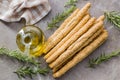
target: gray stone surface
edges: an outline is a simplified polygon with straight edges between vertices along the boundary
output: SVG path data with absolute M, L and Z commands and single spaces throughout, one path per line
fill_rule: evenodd
M 87 63 L 89 58 L 95 57 L 100 55 L 102 53 L 108 53 L 115 50 L 120 49 L 119 41 L 120 39 L 120 31 L 118 30 L 112 25 L 108 22 L 105 21 L 105 27 L 108 31 L 109 32 L 109 36 L 106 42 L 101 46 L 92 53 L 94 54 L 92 54 L 80 63 L 70 70 L 64 75 L 61 77 L 57 79 L 55 79 L 53 78 L 51 73 L 45 77 L 40 75 L 42 77 L 40 78 L 36 77 L 32 80 L 120 80 L 120 57 L 117 57 L 112 59 L 107 62 L 102 63 L 102 64 L 96 67 L 96 69 L 87 68 Z M 24 22 L 23 21 L 11 23 L 7 23 L 2 21 L 0 21 L 0 46 L 4 46 L 9 48 L 12 49 L 17 49 L 16 40 L 15 42 L 16 33 L 21 29 L 24 24 Z M 116 11 L 120 11 L 120 0 L 79 0 L 78 4 L 76 5 L 80 8 L 88 2 L 92 2 L 92 6 L 90 10 L 92 16 L 98 17 L 104 13 L 104 11 L 111 11 L 115 10 Z M 17 76 L 13 73 L 21 64 L 20 64 L 16 61 L 8 58 L 6 57 L 0 57 L 0 80 L 18 80 Z M 56 28 L 49 30 L 46 29 L 47 27 L 46 23 L 51 20 L 52 17 L 55 16 L 56 13 L 63 11 L 64 7 L 64 3 L 68 0 L 49 0 L 51 4 L 52 8 L 52 11 L 44 18 L 36 24 L 38 26 L 43 30 L 47 38 L 54 32 Z M 40 61 L 45 64 L 43 58 L 41 58 Z M 28 79 L 24 79 L 26 80 L 30 80 L 29 77 Z

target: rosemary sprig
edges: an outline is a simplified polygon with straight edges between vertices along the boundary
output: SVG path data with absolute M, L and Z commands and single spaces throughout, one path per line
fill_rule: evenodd
M 115 51 L 107 55 L 106 54 L 102 54 L 98 57 L 91 59 L 89 59 L 89 67 L 94 68 L 95 68 L 95 66 L 100 64 L 105 61 L 107 61 L 112 58 L 117 56 L 120 55 L 120 51 Z
M 109 21 L 113 24 L 118 28 L 120 28 L 120 12 L 112 11 L 110 12 L 105 12 L 105 15 L 108 21 Z
M 15 72 L 18 76 L 20 78 L 25 78 L 27 76 L 32 78 L 32 75 L 36 75 L 37 73 L 45 75 L 45 74 L 49 72 L 50 71 L 46 68 L 44 68 L 44 69 L 40 67 L 39 62 L 38 62 L 32 58 L 25 55 L 19 51 L 15 50 L 13 51 L 6 48 L 2 48 L 4 47 L 0 48 L 0 55 L 5 55 L 12 58 L 17 59 L 17 60 L 25 63 L 29 63 L 29 66 L 28 64 L 16 70 Z
M 54 27 L 59 27 L 61 22 L 62 22 L 73 12 L 76 8 L 76 2 L 77 4 L 78 0 L 67 0 L 69 1 L 65 3 L 65 6 L 69 6 L 69 8 L 68 9 L 63 11 L 62 13 L 58 13 L 54 18 L 52 18 L 51 22 L 48 23 L 48 28 L 46 29 L 50 29 Z
M 44 69 L 40 67 L 37 66 L 37 67 L 24 66 L 18 69 L 16 70 L 18 71 L 13 72 L 17 74 L 20 79 L 23 78 L 27 77 L 27 76 L 31 78 L 34 78 L 31 76 L 35 75 L 40 74 L 44 75 L 48 73 L 49 71 L 49 69 L 45 68 Z
M 39 65 L 39 62 L 38 62 L 32 58 L 27 56 L 20 52 L 21 51 L 15 50 L 13 51 L 6 48 L 2 48 L 4 47 L 0 48 L 0 55 L 5 55 L 12 58 L 17 59 L 17 60 L 25 63 L 29 63 L 35 65 Z
M 70 8 L 66 10 L 61 13 L 59 13 L 53 18 L 52 18 L 51 22 L 48 23 L 48 29 L 50 29 L 54 27 L 59 27 L 59 23 L 60 23 L 66 19 L 66 17 L 67 17 L 77 8 L 75 6 L 71 6 Z
M 68 0 L 65 5 L 66 6 L 76 6 L 76 3 L 79 1 L 77 0 Z

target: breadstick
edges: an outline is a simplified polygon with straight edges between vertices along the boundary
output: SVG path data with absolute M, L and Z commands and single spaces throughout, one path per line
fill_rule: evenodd
M 64 42 L 66 42 L 67 39 L 68 41 L 69 37 L 68 40 L 67 37 L 65 37 L 65 39 L 64 39 L 58 44 L 56 44 L 58 45 L 54 47 L 49 53 L 44 56 L 44 59 L 46 59 L 56 51 Z M 76 26 L 74 30 L 72 30 L 73 32 L 70 32 L 67 36 L 70 36 L 70 34 L 75 34 L 73 33 L 75 30 L 77 32 L 78 29 L 77 28 L 79 26 L 82 26 L 87 20 L 88 22 L 87 17 L 87 16 L 83 18 L 85 19 L 81 19 L 83 20 L 77 25 L 77 27 Z M 101 16 L 97 19 L 95 23 L 97 23 L 99 21 L 103 21 L 105 17 L 104 16 L 103 14 L 102 16 Z
M 51 42 L 47 43 L 48 44 L 45 49 L 45 53 L 46 53 L 50 50 L 63 38 L 75 27 L 82 18 L 86 13 L 90 7 L 91 4 L 89 3 L 85 5 L 80 11 L 79 13 L 78 11 L 78 15 L 77 15 L 69 22 L 68 23 L 64 29 L 55 37 L 53 38 Z
M 87 44 L 89 44 L 92 40 L 93 42 L 93 39 L 97 37 L 102 31 L 104 28 L 103 26 L 102 28 L 95 33 L 83 46 L 87 46 Z M 100 21 L 104 21 L 104 17 L 105 18 L 103 14 L 102 16 L 101 16 L 97 19 L 95 23 L 98 23 Z
M 60 31 L 64 29 L 64 28 L 71 19 L 75 17 L 74 16 L 81 10 L 77 8 L 70 16 L 66 19 L 56 31 L 49 37 L 47 41 L 48 41 L 48 42 L 52 39 L 58 34 L 60 33 L 58 32 L 62 32 Z
M 57 72 L 53 74 L 53 77 L 57 78 L 58 77 L 59 77 L 69 70 L 71 68 L 76 65 L 76 64 L 80 62 L 90 54 L 99 46 L 105 41 L 108 36 L 108 34 L 106 30 L 104 30 L 102 34 L 95 39 L 91 44 L 86 47 L 81 51 L 76 54 L 78 55 L 75 55 L 73 59 L 70 61 L 58 71 Z
M 90 42 L 91 42 L 98 36 L 99 36 L 102 31 L 103 31 L 104 27 L 103 27 L 97 31 L 91 38 L 90 36 L 90 40 L 89 38 L 85 43 L 84 45 L 83 43 L 83 47 L 87 46 Z
M 72 59 L 71 57 L 70 59 L 64 62 L 64 63 L 53 68 L 52 71 L 54 73 L 58 71 L 60 69 Z
M 89 19 L 90 17 L 90 15 L 86 15 L 79 23 L 66 37 L 62 39 L 63 40 L 59 42 L 50 52 L 46 54 L 44 58 L 47 59 L 49 57 L 60 47 L 74 34 L 83 26 L 84 26 Z
M 81 10 L 77 8 L 70 16 L 66 19 L 65 20 L 60 26 L 48 39 L 45 45 L 43 46 L 46 47 L 46 46 L 50 41 L 51 43 L 51 40 L 59 34 L 66 26 L 68 22 L 71 22 L 69 21 L 77 15 L 75 14 L 79 14 L 77 13 Z M 43 52 L 46 53 L 45 49 Z
M 97 23 L 91 28 L 83 35 L 73 44 L 63 53 L 52 63 L 50 65 L 48 65 L 52 68 L 56 66 L 61 63 L 62 63 L 66 60 L 72 56 L 77 52 L 82 49 L 82 45 L 94 34 L 95 34 L 95 32 L 103 26 L 103 21 L 101 21 Z
M 66 19 L 56 31 L 48 38 L 48 41 L 55 37 L 58 33 L 59 35 L 59 33 L 63 28 L 64 30 L 64 28 L 69 21 L 81 10 L 77 8 L 70 16 Z
M 100 21 L 104 21 L 105 16 L 104 15 L 100 16 L 97 20 L 96 23 Z
M 104 27 L 103 27 L 95 33 L 91 38 L 87 40 L 85 44 L 84 43 L 83 47 L 87 46 L 90 42 L 92 42 L 94 39 L 95 38 L 101 33 Z M 53 73 L 60 69 L 63 65 L 67 63 L 69 60 L 66 61 L 66 62 L 62 64 L 63 63 L 61 63 L 53 68 Z M 101 16 L 97 19 L 95 23 L 100 22 L 98 21 L 103 21 L 104 19 L 104 15 Z M 70 57 L 70 59 L 71 59 L 71 58 Z
M 91 42 L 98 36 L 99 36 L 102 31 L 103 31 L 103 26 L 102 28 L 98 30 L 94 35 L 93 33 L 93 36 L 88 39 L 85 43 L 86 44 L 83 44 L 82 48 L 86 46 Z M 53 72 L 55 72 L 59 69 L 60 69 L 63 64 L 66 64 L 67 61 L 68 62 L 68 60 L 64 60 L 66 61 L 65 63 L 63 63 L 64 61 L 58 65 L 53 68 Z
M 94 38 L 95 38 L 102 32 L 103 28 L 102 26 L 102 29 L 99 30 L 89 39 L 87 41 L 83 46 L 84 47 L 88 45 L 86 44 L 88 44 L 94 40 Z M 61 68 L 63 68 L 61 67 L 69 61 L 68 59 L 66 62 L 62 64 L 63 63 L 61 63 L 53 68 L 52 72 L 53 70 L 53 74 L 54 73 Z M 100 22 L 98 21 L 103 21 L 104 19 L 104 15 L 101 16 L 97 19 L 95 23 Z M 70 59 L 71 61 L 71 58 Z
M 70 45 L 74 42 L 83 34 L 94 24 L 95 20 L 94 16 L 93 18 L 90 19 L 81 29 L 77 32 L 69 39 L 58 49 L 57 50 L 57 51 L 52 54 L 46 61 L 48 63 L 52 62 L 53 61 L 67 49 Z

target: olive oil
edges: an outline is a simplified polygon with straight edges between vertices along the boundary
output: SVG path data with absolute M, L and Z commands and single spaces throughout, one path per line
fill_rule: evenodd
M 16 42 L 18 46 L 19 49 L 27 55 L 34 56 L 32 57 L 39 56 L 43 53 L 44 48 L 42 47 L 44 47 L 45 39 L 44 35 L 41 29 L 37 27 L 32 25 L 28 25 L 28 26 L 23 27 L 18 33 L 16 37 Z

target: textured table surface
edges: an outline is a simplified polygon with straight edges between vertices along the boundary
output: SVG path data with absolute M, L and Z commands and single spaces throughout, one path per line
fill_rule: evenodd
M 55 79 L 53 78 L 51 73 L 45 77 L 41 75 L 40 74 L 41 78 L 35 77 L 33 80 L 120 80 L 120 57 L 117 57 L 112 59 L 107 62 L 105 62 L 93 69 L 87 67 L 88 59 L 94 57 L 98 56 L 102 53 L 108 53 L 115 50 L 120 49 L 120 42 L 119 44 L 120 36 L 120 31 L 118 30 L 112 25 L 108 22 L 105 21 L 105 27 L 108 31 L 109 32 L 109 36 L 106 42 L 92 53 L 92 54 L 80 63 L 70 70 L 64 75 L 61 77 L 57 79 Z M 16 40 L 15 42 L 16 33 L 21 29 L 24 24 L 24 22 L 23 21 L 11 23 L 7 23 L 2 21 L 0 21 L 0 46 L 4 46 L 9 48 L 12 49 L 17 49 Z M 105 10 L 106 11 L 111 11 L 115 10 L 116 11 L 120 11 L 120 0 L 79 0 L 78 4 L 76 5 L 80 8 L 88 2 L 92 2 L 92 6 L 90 10 L 91 14 L 97 17 L 103 14 Z M 10 59 L 6 57 L 0 57 L 0 80 L 18 80 L 17 76 L 13 73 L 20 65 L 17 61 Z M 47 27 L 46 23 L 51 20 L 52 17 L 55 16 L 56 13 L 63 11 L 64 7 L 64 5 L 67 0 L 49 0 L 52 8 L 52 11 L 44 18 L 36 24 L 38 26 L 43 30 L 47 38 L 54 32 L 56 28 L 49 30 L 46 29 Z M 40 61 L 44 64 L 42 65 L 46 65 L 45 62 L 41 56 Z M 27 78 L 29 79 L 24 79 L 26 80 L 30 80 L 32 79 Z

